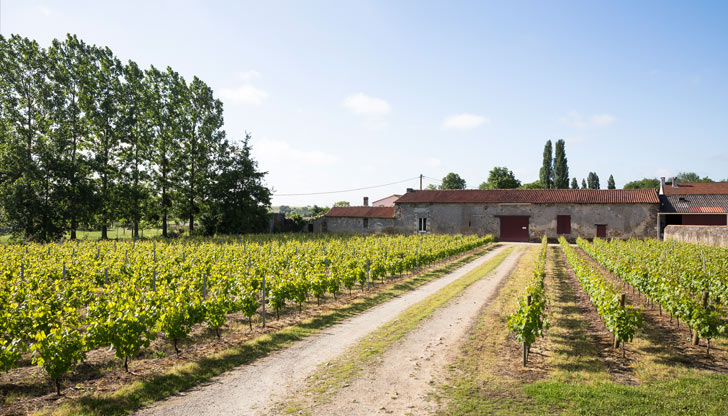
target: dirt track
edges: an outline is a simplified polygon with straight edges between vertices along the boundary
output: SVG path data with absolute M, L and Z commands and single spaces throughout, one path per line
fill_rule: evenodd
M 497 288 L 515 268 L 524 250 L 517 248 L 493 271 L 467 288 L 457 297 L 439 309 L 402 340 L 384 353 L 377 365 L 373 366 L 363 375 L 338 392 L 328 404 L 305 409 L 305 414 L 326 415 L 427 414 L 434 414 L 437 404 L 429 399 L 437 384 L 443 381 L 448 364 L 454 362 L 469 330 L 475 324 L 483 309 L 497 294 Z
M 329 328 L 286 349 L 213 379 L 212 382 L 155 404 L 138 412 L 139 415 L 236 415 L 267 414 L 271 412 L 272 406 L 303 387 L 306 376 L 315 370 L 319 364 L 326 362 L 342 353 L 361 338 L 392 318 L 411 305 L 424 299 L 501 252 L 505 248 L 501 246 L 472 262 L 449 274 L 439 278 L 421 287 Z M 426 355 L 437 354 L 440 360 L 442 351 L 451 351 L 450 345 L 472 325 L 474 317 L 501 279 L 506 276 L 519 256 L 515 252 L 492 273 L 490 278 L 479 281 L 467 289 L 462 297 L 455 300 L 436 313 L 430 320 L 446 319 L 445 327 L 455 327 L 438 333 L 437 337 L 425 331 L 415 330 L 402 345 L 415 342 L 421 353 L 421 361 L 426 363 Z M 382 359 L 396 359 L 395 351 L 403 346 L 396 346 Z M 427 383 L 431 370 L 419 375 L 421 383 Z M 447 331 L 449 340 L 440 345 L 438 340 Z M 399 351 L 403 354 L 418 355 L 413 351 Z M 413 365 L 407 358 L 401 360 L 403 364 Z M 336 413 L 353 413 L 340 408 Z M 418 337 L 422 340 L 410 341 L 410 337 Z M 409 377 L 410 370 L 403 377 Z

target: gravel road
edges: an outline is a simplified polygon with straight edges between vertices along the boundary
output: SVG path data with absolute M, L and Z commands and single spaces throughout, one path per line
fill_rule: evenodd
M 497 293 L 497 288 L 513 271 L 526 248 L 518 247 L 493 271 L 464 290 L 461 294 L 439 309 L 399 342 L 385 352 L 377 364 L 370 366 L 366 373 L 339 390 L 327 405 L 306 408 L 304 413 L 315 415 L 375 415 L 379 414 L 412 415 L 436 414 L 437 403 L 429 400 L 429 395 L 434 392 L 439 383 L 446 381 L 447 367 L 456 360 L 469 331 L 476 323 L 483 309 Z
M 154 404 L 139 411 L 137 415 L 253 415 L 270 413 L 272 406 L 303 386 L 306 376 L 315 370 L 319 364 L 326 362 L 340 354 L 367 334 L 396 316 L 411 305 L 424 299 L 501 252 L 505 246 L 499 246 L 481 257 L 444 276 L 349 319 L 343 321 L 285 349 L 214 378 L 211 382 Z

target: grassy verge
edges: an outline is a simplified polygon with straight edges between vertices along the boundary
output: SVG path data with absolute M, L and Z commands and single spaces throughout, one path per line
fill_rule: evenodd
M 671 377 L 669 372 L 665 377 L 639 385 L 626 385 L 611 381 L 610 370 L 599 353 L 578 301 L 576 290 L 569 282 L 567 267 L 557 246 L 549 249 L 546 285 L 550 303 L 549 316 L 552 325 L 545 340 L 535 342 L 543 346 L 543 361 L 534 363 L 531 369 L 517 369 L 520 365 L 516 341 L 509 337 L 504 318 L 512 309 L 528 278 L 528 272 L 533 264 L 528 255 L 523 257 L 522 261 L 493 304 L 486 310 L 476 331 L 464 347 L 463 356 L 454 366 L 451 383 L 441 389 L 441 394 L 447 401 L 446 414 L 480 414 L 531 415 L 554 414 L 577 415 L 728 415 L 728 376 L 720 374 L 700 374 L 678 371 L 681 377 Z M 652 352 L 668 346 L 651 344 Z M 671 363 L 682 368 L 690 363 Z M 643 361 L 638 365 L 650 365 L 650 361 Z
M 396 317 L 367 336 L 341 356 L 330 362 L 323 364 L 311 378 L 306 392 L 312 395 L 315 403 L 325 403 L 335 394 L 338 388 L 362 373 L 367 366 L 378 356 L 416 327 L 420 322 L 472 284 L 481 279 L 502 263 L 513 251 L 512 246 L 446 286 L 427 298 L 409 307 Z M 286 412 L 292 413 L 300 411 L 302 405 L 298 400 L 287 404 Z
M 494 300 L 485 310 L 469 339 L 463 346 L 461 358 L 450 368 L 451 372 L 447 384 L 439 386 L 438 397 L 444 414 L 489 414 L 512 413 L 507 410 L 526 407 L 528 401 L 521 389 L 521 379 L 537 376 L 532 374 L 522 374 L 520 347 L 510 334 L 507 328 L 508 315 L 518 307 L 518 299 L 531 277 L 538 254 L 538 247 L 534 246 L 526 252 Z M 531 351 L 531 361 L 538 361 L 543 340 L 537 340 Z
M 111 394 L 91 395 L 65 403 L 56 409 L 43 410 L 38 414 L 73 415 L 116 415 L 127 414 L 148 404 L 165 398 L 195 386 L 213 377 L 281 349 L 291 343 L 302 339 L 336 323 L 420 286 L 443 275 L 451 272 L 489 251 L 498 245 L 490 245 L 454 261 L 399 282 L 387 289 L 358 298 L 350 304 L 277 331 L 263 335 L 216 354 L 204 357 L 194 362 L 176 366 L 164 373 L 142 381 L 137 381 Z

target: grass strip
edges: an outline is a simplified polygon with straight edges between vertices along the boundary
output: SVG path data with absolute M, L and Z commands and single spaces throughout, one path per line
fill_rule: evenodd
M 85 396 L 68 402 L 54 409 L 43 409 L 35 414 L 42 415 L 119 415 L 128 414 L 146 405 L 163 399 L 200 384 L 216 376 L 279 350 L 291 343 L 302 339 L 341 321 L 409 291 L 459 268 L 498 246 L 497 244 L 491 244 L 459 259 L 397 283 L 390 288 L 358 298 L 347 305 L 274 332 L 262 335 L 239 345 L 199 359 L 193 362 L 176 366 L 164 373 L 145 380 L 139 380 L 113 393 L 107 394 Z
M 328 363 L 323 364 L 311 378 L 311 382 L 307 388 L 308 392 L 313 394 L 315 403 L 326 403 L 342 385 L 358 376 L 372 361 L 413 329 L 424 319 L 430 316 L 440 307 L 456 296 L 469 286 L 482 278 L 499 266 L 511 253 L 515 248 L 511 247 L 459 278 L 425 299 L 409 307 L 396 317 L 371 333 L 339 357 Z M 289 413 L 299 411 L 301 404 L 297 402 L 291 402 L 284 411 Z

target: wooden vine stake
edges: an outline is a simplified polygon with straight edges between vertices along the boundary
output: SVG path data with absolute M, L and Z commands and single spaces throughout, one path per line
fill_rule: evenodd
M 265 328 L 266 326 L 266 280 L 265 275 L 263 275 L 262 284 L 262 327 Z
M 527 363 L 529 346 L 528 345 L 524 340 L 523 345 L 523 366 L 525 367 Z M 527 306 L 530 306 L 531 304 L 532 299 L 530 294 L 529 293 L 526 297 L 526 302 Z
M 620 308 L 624 309 L 626 298 L 626 294 L 622 293 L 620 297 L 620 302 L 619 300 Z M 620 343 L 618 337 L 618 332 L 614 334 L 614 345 L 613 345 L 615 349 L 619 347 Z M 624 349 L 623 351 L 623 356 L 624 354 Z
M 699 345 L 699 335 L 697 329 L 693 329 L 692 334 L 692 344 L 696 346 Z M 708 299 L 709 295 L 707 291 L 704 291 L 702 297 L 702 306 L 703 308 L 707 308 L 708 304 Z

